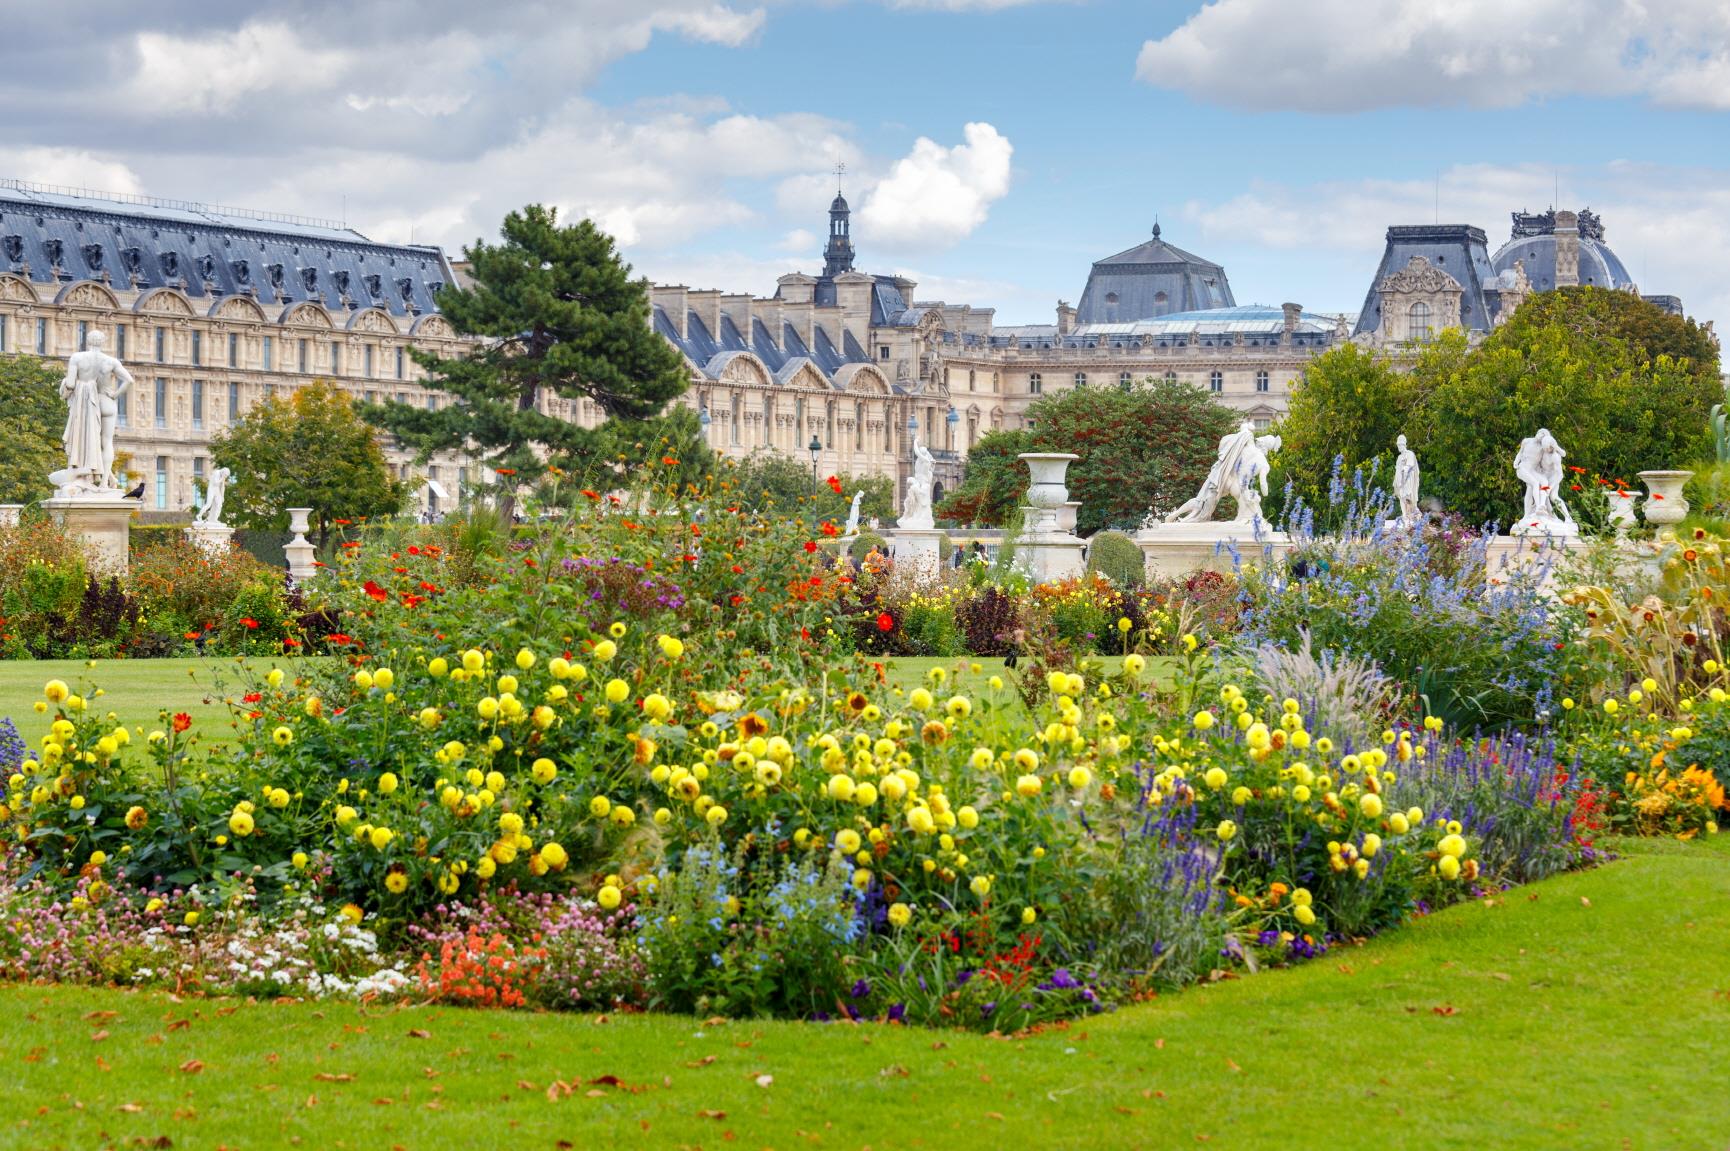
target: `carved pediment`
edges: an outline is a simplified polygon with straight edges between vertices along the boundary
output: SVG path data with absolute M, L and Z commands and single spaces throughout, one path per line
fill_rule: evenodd
M 330 329 L 335 326 L 329 315 L 323 307 L 313 302 L 303 302 L 288 309 L 281 321 L 286 325 L 295 325 Z
M 265 322 L 267 318 L 262 308 L 249 297 L 237 296 L 220 301 L 212 310 L 211 315 L 216 318 L 246 322 Z
M 33 304 L 39 302 L 34 289 L 22 278 L 9 275 L 0 275 L 0 299 L 29 303 Z
M 393 335 L 398 334 L 394 324 L 384 312 L 373 309 L 356 312 L 347 326 L 352 331 Z
M 419 318 L 411 329 L 411 333 L 417 336 L 435 339 L 455 339 L 456 333 L 449 321 L 439 315 L 429 315 Z
M 1385 294 L 1429 294 L 1451 292 L 1463 292 L 1462 285 L 1448 273 L 1424 257 L 1414 255 L 1403 268 L 1384 278 L 1378 286 L 1378 291 Z
M 119 304 L 118 300 L 109 289 L 94 281 L 82 281 L 68 286 L 62 291 L 57 299 L 57 303 L 69 306 L 108 310 L 117 308 Z
M 158 288 L 141 297 L 135 306 L 135 311 L 183 317 L 194 316 L 194 310 L 188 300 L 177 291 L 166 288 Z

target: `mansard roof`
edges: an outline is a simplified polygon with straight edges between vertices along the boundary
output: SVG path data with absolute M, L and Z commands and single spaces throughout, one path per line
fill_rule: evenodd
M 780 333 L 772 333 L 764 320 L 752 318 L 749 341 L 730 315 L 722 314 L 714 332 L 695 309 L 686 313 L 683 336 L 674 318 L 659 303 L 652 308 L 653 329 L 680 350 L 707 378 L 717 379 L 732 358 L 729 353 L 750 353 L 766 367 L 777 383 L 788 383 L 808 364 L 828 386 L 839 388 L 863 365 L 881 372 L 852 334 L 842 330 L 836 336 L 821 322 L 814 324 L 812 342 L 809 347 L 791 322 L 782 322 Z
M 136 202 L 40 190 L 27 185 L 0 184 L 0 272 L 25 273 L 39 285 L 105 279 L 118 289 L 175 287 L 196 300 L 255 293 L 265 305 L 313 300 L 336 312 L 377 307 L 397 316 L 436 312 L 436 291 L 456 279 L 448 260 L 438 247 L 378 244 L 353 229 L 316 221 L 259 217 L 224 209 L 150 201 Z
M 1156 223 L 1151 240 L 1094 263 L 1077 309 L 1077 321 L 1084 324 L 1133 322 L 1178 313 L 1235 306 L 1224 267 L 1165 242 Z

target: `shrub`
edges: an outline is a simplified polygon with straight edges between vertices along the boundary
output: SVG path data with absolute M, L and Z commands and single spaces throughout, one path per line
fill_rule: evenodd
M 966 651 L 975 656 L 1004 657 L 1016 648 L 1019 626 L 1017 601 L 996 584 L 987 584 L 958 605 L 957 614 Z
M 1087 555 L 1087 572 L 1101 575 L 1123 588 L 1139 587 L 1145 580 L 1146 558 L 1141 549 L 1129 535 L 1116 531 L 1103 531 L 1091 538 Z

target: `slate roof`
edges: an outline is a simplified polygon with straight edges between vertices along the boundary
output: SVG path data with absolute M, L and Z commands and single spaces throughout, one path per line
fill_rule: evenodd
M 279 289 L 290 303 L 313 299 L 341 315 L 345 291 L 353 308 L 378 307 L 398 316 L 437 312 L 436 292 L 456 279 L 445 253 L 434 247 L 374 243 L 356 230 L 318 222 L 259 217 L 195 205 L 170 206 L 161 202 L 134 203 L 86 195 L 42 191 L 27 185 L 0 184 L 0 270 L 20 273 L 27 264 L 32 283 L 52 284 L 107 277 L 114 288 L 178 286 L 192 299 L 213 299 L 255 291 L 261 303 L 272 305 Z
M 1463 288 L 1460 317 L 1437 317 L 1439 326 L 1460 326 L 1468 330 L 1489 331 L 1493 320 L 1485 294 L 1498 274 L 1488 254 L 1485 231 L 1470 225 L 1411 225 L 1388 227 L 1383 258 L 1372 280 L 1354 331 L 1360 333 L 1377 331 L 1381 321 L 1380 282 L 1391 274 L 1406 267 L 1412 256 L 1421 256 L 1452 276 Z
M 1223 267 L 1163 241 L 1157 223 L 1149 241 L 1094 263 L 1077 309 L 1077 322 L 1083 324 L 1131 322 L 1173 314 L 1235 306 L 1235 302 Z
M 1533 291 L 1547 291 L 1555 288 L 1556 242 L 1553 234 L 1512 238 L 1491 257 L 1492 268 L 1498 273 L 1510 270 L 1516 261 L 1522 262 Z M 1633 281 L 1622 262 L 1605 242 L 1581 236 L 1578 242 L 1578 284 L 1619 289 L 1632 285 Z

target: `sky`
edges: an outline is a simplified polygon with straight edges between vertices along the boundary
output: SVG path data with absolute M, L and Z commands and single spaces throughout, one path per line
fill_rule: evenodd
M 539 200 L 606 226 L 637 270 L 657 281 L 769 295 L 779 274 L 819 269 L 828 204 L 839 184 L 851 201 L 858 267 L 917 279 L 919 298 L 997 308 L 997 323 L 1052 322 L 1057 300 L 1077 301 L 1091 262 L 1142 242 L 1157 219 L 1167 241 L 1224 265 L 1239 303 L 1297 302 L 1313 312 L 1357 311 L 1392 223 L 1474 223 L 1499 246 L 1515 209 L 1593 208 L 1642 291 L 1677 294 L 1697 318 L 1730 322 L 1730 5 L 1720 0 L 895 0 L 286 0 L 262 6 L 222 0 L 0 0 L 0 177 L 340 219 L 375 239 L 461 246 L 494 236 L 505 211 Z

